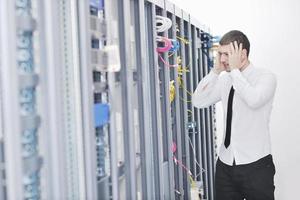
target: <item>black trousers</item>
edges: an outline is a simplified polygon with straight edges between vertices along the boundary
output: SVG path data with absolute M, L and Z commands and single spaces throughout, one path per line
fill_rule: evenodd
M 241 165 L 236 165 L 230 166 L 225 164 L 218 159 L 216 166 L 216 200 L 274 200 L 274 192 L 275 188 L 274 183 L 275 168 L 271 154 L 265 157 L 255 162 L 249 164 Z

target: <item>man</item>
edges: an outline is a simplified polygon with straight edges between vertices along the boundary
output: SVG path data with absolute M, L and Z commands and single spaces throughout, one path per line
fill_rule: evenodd
M 256 68 L 248 59 L 250 48 L 250 44 L 246 35 L 239 31 L 234 30 L 225 34 L 220 41 L 220 45 L 218 51 L 217 61 L 213 69 L 210 73 L 201 80 L 194 93 L 192 99 L 193 105 L 199 108 L 203 108 L 221 101 L 224 109 L 225 128 L 224 141 L 220 148 L 219 158 L 216 164 L 216 200 L 274 200 L 274 192 L 275 188 L 274 183 L 275 167 L 272 159 L 269 128 L 269 123 L 276 86 L 276 77 L 270 72 L 262 68 Z M 222 71 L 226 72 L 219 76 Z

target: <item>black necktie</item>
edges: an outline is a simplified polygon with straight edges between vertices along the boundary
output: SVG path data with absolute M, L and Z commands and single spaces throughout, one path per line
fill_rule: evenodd
M 226 132 L 225 141 L 224 143 L 226 148 L 230 145 L 231 131 L 232 114 L 232 104 L 233 100 L 234 92 L 233 86 L 232 86 L 229 94 L 227 107 L 227 111 L 226 126 Z

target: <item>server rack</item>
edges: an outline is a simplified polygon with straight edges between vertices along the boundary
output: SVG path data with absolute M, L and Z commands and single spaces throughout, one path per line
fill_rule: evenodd
M 215 135 L 214 118 L 214 106 L 200 110 L 193 107 L 191 101 L 191 94 L 200 80 L 209 72 L 210 58 L 205 36 L 209 35 L 209 30 L 183 10 L 166 0 L 91 0 L 81 1 L 71 0 L 49 1 L 42 2 L 34 0 L 23 1 L 19 0 L 12 1 L 4 0 L 1 4 L 1 48 L 0 52 L 1 70 L 1 120 L 0 127 L 3 134 L 2 142 L 3 146 L 0 151 L 0 169 L 5 175 L 0 178 L 0 197 L 4 199 L 178 199 L 192 199 L 191 190 L 196 189 L 202 199 L 213 200 L 214 194 Z M 34 153 L 30 159 L 24 158 L 24 133 L 27 129 L 34 130 Z M 166 52 L 158 53 L 156 49 L 162 45 L 156 40 L 159 36 L 173 39 L 174 45 L 178 45 L 172 53 Z M 17 46 L 24 36 L 32 42 L 29 50 L 30 58 L 19 61 L 19 51 L 25 48 Z M 161 32 L 157 32 L 157 15 L 169 19 L 171 27 Z M 20 65 L 32 60 L 32 67 L 20 75 Z M 25 99 L 23 92 L 35 95 L 31 100 Z M 33 108 L 32 112 L 20 114 L 24 106 L 29 109 Z M 20 18 L 25 13 L 27 17 Z
M 22 196 L 26 198 L 31 198 L 40 196 L 39 188 L 40 186 L 40 173 L 42 158 L 40 157 L 38 136 L 41 132 L 40 125 L 41 118 L 38 110 L 37 101 L 37 97 L 41 94 L 38 90 L 39 81 L 39 77 L 37 73 L 37 66 L 35 62 L 34 43 L 36 36 L 35 19 L 31 5 L 26 2 L 16 1 L 18 2 L 1 2 L 1 30 L 6 30 L 1 32 L 1 62 L 2 99 L 1 103 L 3 104 L 2 117 L 4 149 L 4 164 L 5 182 L 2 186 L 6 192 L 3 196 L 18 200 Z M 6 187 L 7 184 L 15 186 L 13 187 Z
M 1 59 L 1 78 L 2 108 L 1 119 L 3 126 L 3 144 L 4 160 L 3 167 L 4 177 L 2 195 L 5 199 L 65 199 L 86 198 L 84 175 L 83 146 L 80 89 L 78 57 L 76 14 L 77 6 L 72 1 L 27 1 L 17 0 L 15 1 L 1 1 Z

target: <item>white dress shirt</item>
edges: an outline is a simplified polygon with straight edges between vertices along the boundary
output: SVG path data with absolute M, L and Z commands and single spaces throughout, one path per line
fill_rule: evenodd
M 250 63 L 242 72 L 236 68 L 230 72 L 226 72 L 219 76 L 213 70 L 201 80 L 192 97 L 192 101 L 194 106 L 199 108 L 203 108 L 222 101 L 224 113 L 224 133 L 225 133 L 226 128 L 227 102 L 231 86 L 235 89 L 233 100 L 232 115 L 231 140 L 228 148 L 225 147 L 223 142 L 220 149 L 219 157 L 221 161 L 229 165 L 233 165 L 233 161 L 234 159 L 237 165 L 254 162 L 271 153 L 269 125 L 270 117 L 276 86 L 276 78 L 274 74 L 262 68 L 256 68 Z M 224 134 L 223 141 L 226 135 Z

